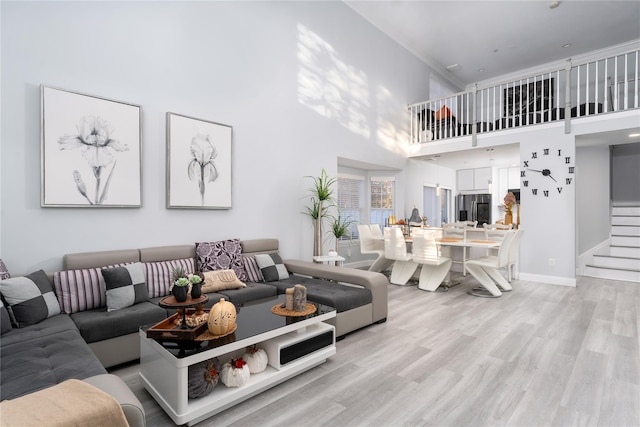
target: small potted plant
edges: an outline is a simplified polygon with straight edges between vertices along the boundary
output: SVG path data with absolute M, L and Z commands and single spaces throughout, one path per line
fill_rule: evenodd
M 191 297 L 194 299 L 200 298 L 202 294 L 201 289 L 202 281 L 202 277 L 201 279 L 200 275 L 195 274 L 189 276 L 189 281 L 191 285 Z
M 177 302 L 184 302 L 187 298 L 187 294 L 188 286 L 190 282 L 188 278 L 184 277 L 179 277 L 174 283 L 173 287 L 172 292 Z
M 337 216 L 331 216 L 331 233 L 335 239 L 335 250 L 329 251 L 329 256 L 337 256 L 339 243 L 341 238 L 346 237 L 351 238 L 351 232 L 350 227 L 358 221 L 347 218 L 343 219 L 339 210 Z

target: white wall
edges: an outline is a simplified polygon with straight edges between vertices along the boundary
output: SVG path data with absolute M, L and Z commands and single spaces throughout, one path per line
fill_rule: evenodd
M 576 152 L 577 164 L 578 164 L 576 180 L 576 204 L 577 210 L 576 215 L 578 227 L 577 233 L 578 239 L 578 255 L 582 254 L 595 247 L 609 238 L 610 228 L 610 149 L 609 145 L 582 147 L 578 145 Z
M 61 256 L 66 253 L 129 248 L 231 238 L 279 237 L 283 256 L 311 259 L 313 231 L 309 218 L 301 214 L 306 203 L 307 175 L 318 175 L 323 167 L 335 177 L 338 156 L 403 170 L 407 137 L 406 105 L 427 98 L 429 68 L 339 2 L 1 2 L 2 76 L 1 253 L 12 274 L 21 274 L 40 268 L 51 270 L 61 267 Z M 40 208 L 40 135 L 39 88 L 41 84 L 142 105 L 142 173 L 143 207 L 136 209 Z M 165 210 L 165 113 L 169 111 L 234 126 L 232 210 Z

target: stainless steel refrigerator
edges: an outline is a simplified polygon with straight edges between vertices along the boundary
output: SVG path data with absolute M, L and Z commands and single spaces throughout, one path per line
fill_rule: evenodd
M 462 195 L 463 194 L 457 196 L 456 201 L 456 221 L 477 221 L 477 226 L 482 227 L 482 225 L 486 223 L 491 224 L 491 194 L 474 194 Z

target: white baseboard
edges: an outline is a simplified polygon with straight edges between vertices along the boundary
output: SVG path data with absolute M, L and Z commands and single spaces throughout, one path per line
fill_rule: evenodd
M 551 276 L 531 274 L 525 273 L 520 272 L 518 280 L 523 281 L 531 281 L 541 283 L 557 285 L 563 286 L 576 287 L 576 278 L 571 278 Z

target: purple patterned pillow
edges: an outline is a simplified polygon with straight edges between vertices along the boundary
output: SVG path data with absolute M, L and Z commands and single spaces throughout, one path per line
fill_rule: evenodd
M 230 239 L 226 240 L 213 242 L 196 242 L 196 251 L 197 271 L 201 272 L 230 269 L 234 270 L 239 280 L 243 282 L 247 280 L 241 253 L 242 248 L 239 239 Z

